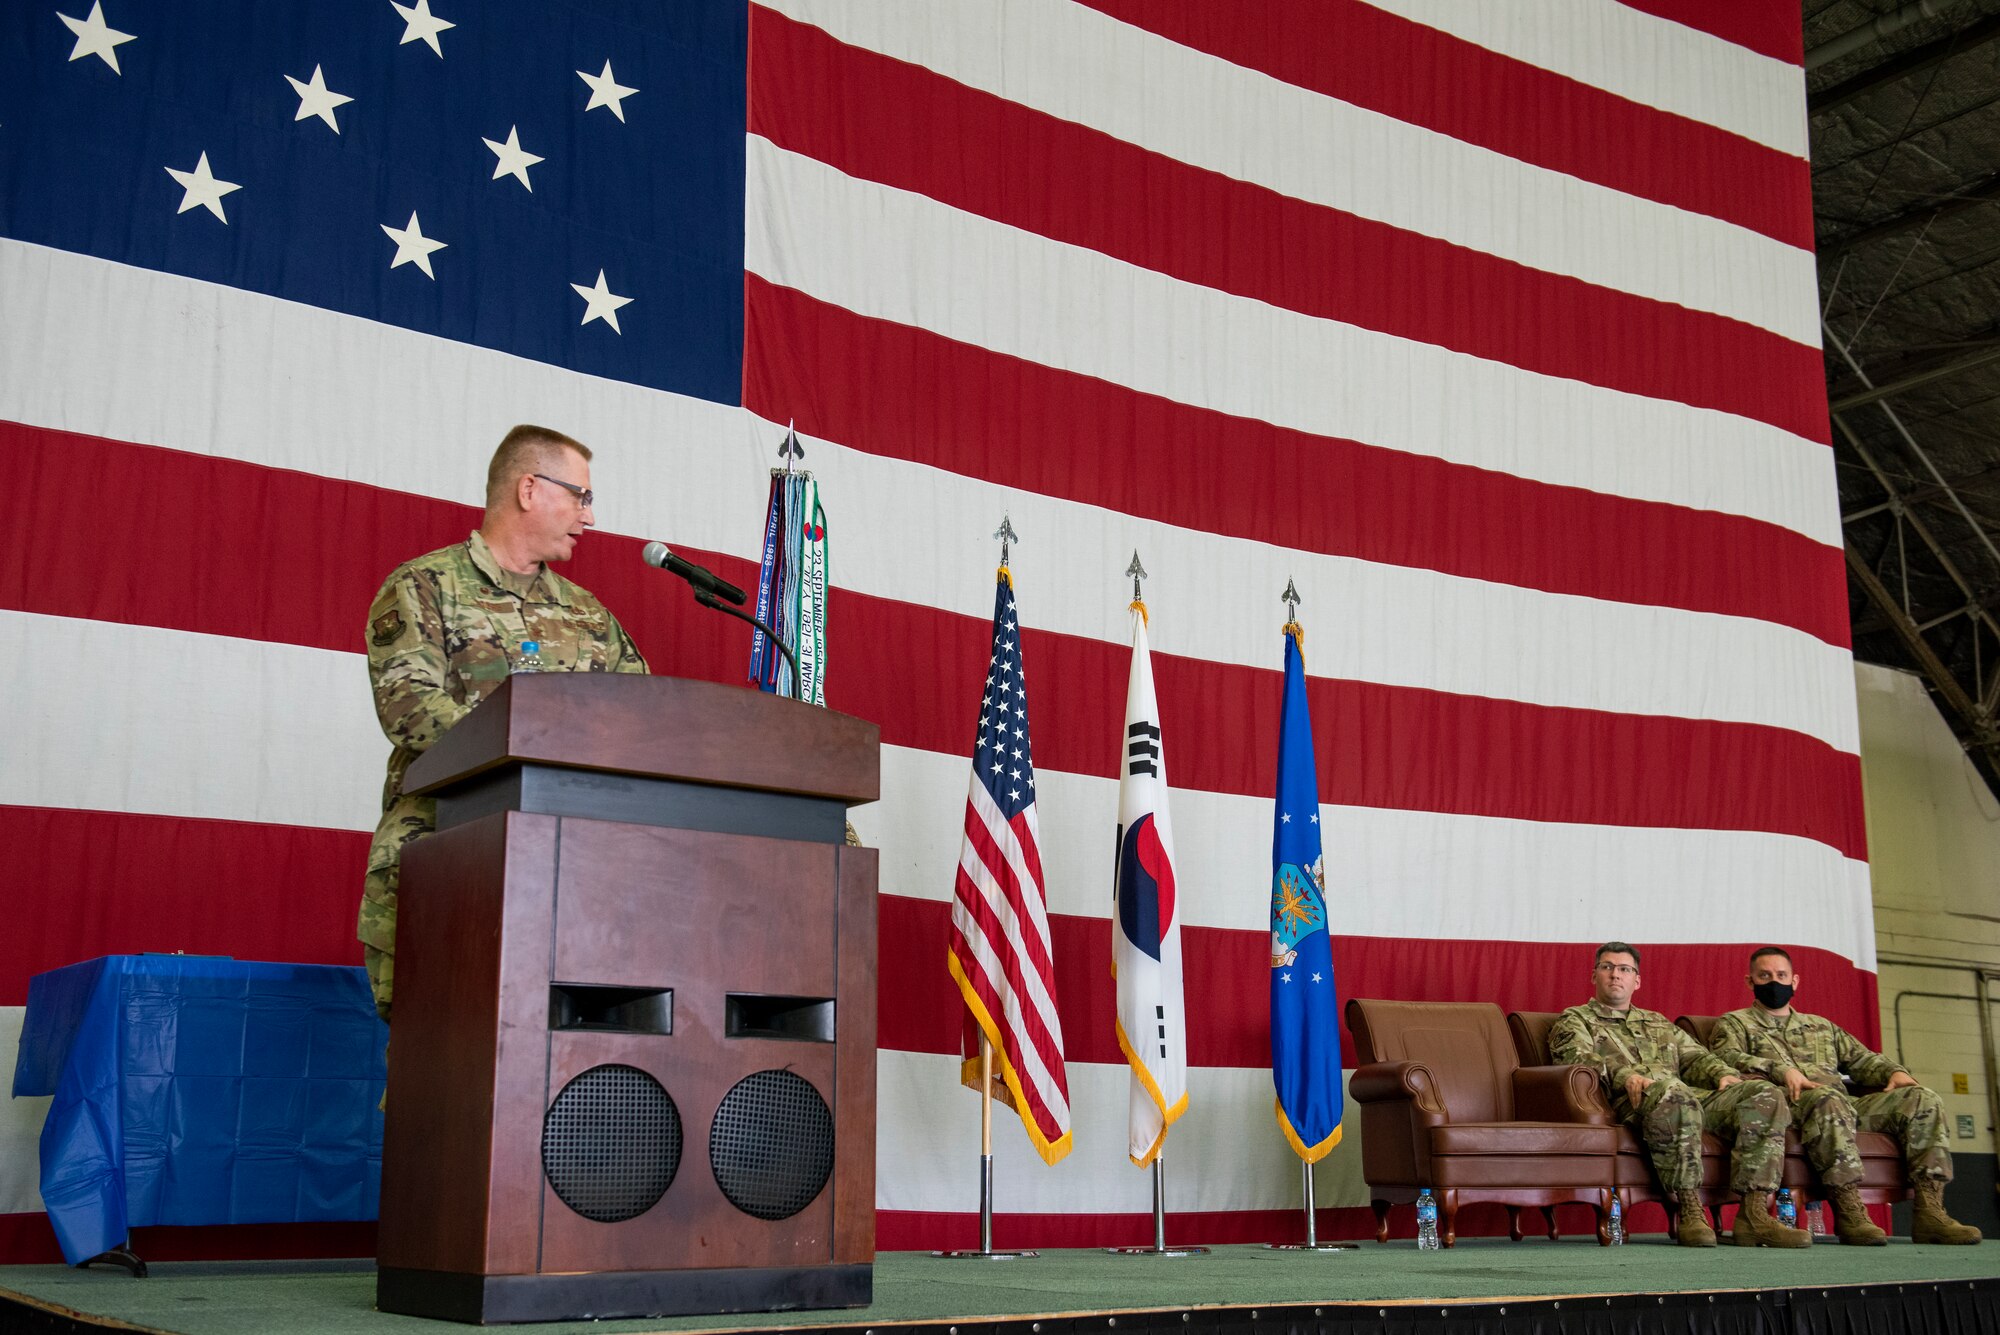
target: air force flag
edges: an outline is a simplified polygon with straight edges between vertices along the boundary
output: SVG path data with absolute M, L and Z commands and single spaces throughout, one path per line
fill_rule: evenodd
M 1118 992 L 1117 1039 L 1132 1069 L 1129 1122 L 1129 1155 L 1137 1165 L 1149 1165 L 1161 1151 L 1168 1128 L 1187 1108 L 1187 1066 L 1180 927 L 1162 736 L 1151 668 L 1144 603 L 1133 603 L 1133 648 L 1122 750 L 1113 942 L 1113 970 Z
M 1319 1161 L 1339 1143 L 1343 1108 L 1339 1015 L 1325 899 L 1315 760 L 1298 626 L 1287 625 L 1270 899 L 1271 1034 L 1277 1122 L 1294 1151 L 1308 1163 Z

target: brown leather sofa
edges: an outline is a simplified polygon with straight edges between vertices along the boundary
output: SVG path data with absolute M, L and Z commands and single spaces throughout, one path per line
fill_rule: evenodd
M 1908 1189 L 1899 1152 L 1890 1136 L 1865 1132 L 1860 1138 L 1864 1167 L 1863 1199 L 1873 1204 L 1902 1200 Z M 1665 1194 L 1659 1186 L 1646 1149 L 1631 1129 L 1619 1126 L 1620 1139 L 1614 1182 L 1626 1207 L 1643 1202 L 1666 1204 Z M 1704 1132 L 1701 1198 L 1720 1226 L 1722 1206 L 1739 1202 L 1738 1194 L 1729 1188 L 1730 1147 L 1717 1137 Z M 1514 1012 L 1507 1018 L 1519 1059 L 1526 1064 L 1549 1062 L 1548 1034 L 1558 1015 L 1544 1012 Z M 1805 1158 L 1795 1131 L 1788 1134 L 1786 1162 L 1781 1179 L 1801 1208 L 1825 1197 Z M 1716 1017 L 1682 1017 L 1676 1023 L 1705 1047 Z M 1599 1105 L 1609 1109 L 1600 1082 L 1593 1078 Z
M 1386 1241 L 1390 1206 L 1411 1203 L 1428 1187 L 1438 1205 L 1440 1237 L 1446 1248 L 1455 1242 L 1455 1214 L 1464 1203 L 1495 1202 L 1507 1207 L 1512 1238 L 1521 1240 L 1520 1208 L 1541 1208 L 1550 1239 L 1557 1236 L 1552 1206 L 1575 1202 L 1596 1210 L 1600 1242 L 1605 1241 L 1621 1129 L 1612 1124 L 1591 1069 L 1521 1064 L 1499 1008 L 1489 1003 L 1428 1003 L 1353 999 L 1345 1011 L 1361 1065 L 1350 1079 L 1349 1096 L 1361 1106 L 1364 1176 L 1370 1188 L 1379 1242 Z

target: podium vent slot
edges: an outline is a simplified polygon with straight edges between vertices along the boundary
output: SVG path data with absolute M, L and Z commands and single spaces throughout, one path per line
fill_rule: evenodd
M 666 1035 L 672 1033 L 673 991 L 668 989 L 571 984 L 554 984 L 550 990 L 549 1028 L 553 1031 L 583 1031 Z
M 637 1218 L 660 1200 L 676 1176 L 682 1155 L 683 1133 L 679 1113 L 671 1097 L 649 1073 L 621 1064 L 603 1064 L 581 1072 L 560 1091 L 544 1119 L 542 1150 L 545 1174 L 560 1200 L 579 1215 L 596 1222 L 613 1223 Z
M 831 1043 L 835 1040 L 835 1004 L 832 998 L 796 997 L 729 993 L 725 999 L 725 1035 L 730 1038 L 758 1038 Z
M 709 1153 L 713 1175 L 726 1198 L 741 1211 L 767 1221 L 783 1220 L 804 1210 L 823 1190 L 834 1163 L 834 1129 L 831 1111 L 815 1086 L 795 1073 L 784 1070 L 766 1070 L 751 1074 L 735 1085 L 721 1101 L 711 1127 Z

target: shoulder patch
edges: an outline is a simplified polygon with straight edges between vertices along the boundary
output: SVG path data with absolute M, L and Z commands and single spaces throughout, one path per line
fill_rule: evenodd
M 400 609 L 392 608 L 371 622 L 371 633 L 372 643 L 377 647 L 386 647 L 396 641 L 403 634 L 405 623 Z

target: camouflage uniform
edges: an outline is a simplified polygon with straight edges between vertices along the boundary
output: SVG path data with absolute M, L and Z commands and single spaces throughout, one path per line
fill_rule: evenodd
M 1703 1131 L 1734 1140 L 1730 1188 L 1740 1193 L 1776 1191 L 1781 1179 L 1789 1114 L 1781 1091 L 1748 1079 L 1721 1091 L 1713 1088 L 1719 1079 L 1738 1073 L 1658 1013 L 1634 1007 L 1621 1013 L 1592 1002 L 1566 1009 L 1552 1028 L 1548 1042 L 1554 1062 L 1595 1067 L 1603 1078 L 1614 1114 L 1637 1132 L 1648 1149 L 1662 1187 L 1674 1194 L 1699 1188 Z M 1636 1108 L 1628 1100 L 1624 1082 L 1635 1073 L 1653 1079 Z
M 1827 1187 L 1859 1185 L 1864 1173 L 1855 1142 L 1856 1131 L 1887 1131 L 1901 1142 L 1911 1179 L 1950 1180 L 1953 1173 L 1941 1102 L 1933 1090 L 1908 1086 L 1855 1097 L 1846 1092 L 1843 1072 L 1860 1085 L 1879 1086 L 1904 1068 L 1864 1045 L 1826 1018 L 1794 1012 L 1782 1020 L 1754 1006 L 1720 1017 L 1710 1038 L 1711 1049 L 1741 1070 L 1782 1086 L 1784 1069 L 1795 1068 L 1822 1088 L 1803 1090 L 1793 1105 L 1793 1118 L 1807 1157 Z
M 391 1012 L 399 863 L 403 846 L 435 829 L 435 801 L 401 792 L 402 777 L 412 761 L 507 678 L 522 640 L 538 640 L 545 671 L 648 672 L 647 664 L 618 622 L 593 595 L 544 566 L 536 576 L 521 576 L 503 569 L 477 531 L 464 541 L 400 565 L 387 579 L 371 605 L 367 635 L 370 676 L 379 720 L 394 749 L 389 759 L 380 819 L 371 846 L 357 928 L 378 1010 L 386 1021 Z

